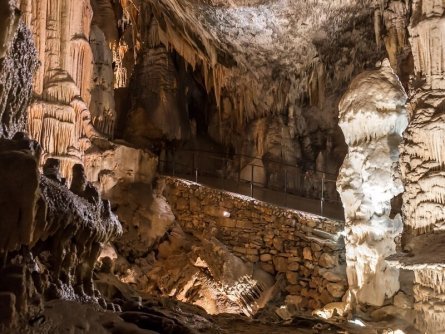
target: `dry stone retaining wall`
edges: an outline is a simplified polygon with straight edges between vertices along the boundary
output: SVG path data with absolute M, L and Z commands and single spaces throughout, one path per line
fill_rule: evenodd
M 285 289 L 288 294 L 285 300 L 301 309 L 312 310 L 332 302 L 339 301 L 347 289 L 345 266 L 345 251 L 342 239 L 338 237 L 343 229 L 343 223 L 314 215 L 275 206 L 244 196 L 208 188 L 192 182 L 163 176 L 161 180 L 165 183 L 164 194 L 171 206 L 178 222 L 187 233 L 206 233 L 214 235 L 228 247 L 236 255 L 259 266 L 269 273 L 285 277 Z

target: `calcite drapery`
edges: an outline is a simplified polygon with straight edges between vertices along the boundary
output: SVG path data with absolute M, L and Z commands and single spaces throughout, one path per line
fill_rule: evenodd
M 426 0 L 412 2 L 412 14 L 409 26 L 410 40 L 414 61 L 415 71 L 411 86 L 411 98 L 409 102 L 410 120 L 401 149 L 401 169 L 405 190 L 403 197 L 403 208 L 405 229 L 403 246 L 410 256 L 395 256 L 390 259 L 394 266 L 414 271 L 415 277 L 414 293 L 416 316 L 416 325 L 421 332 L 434 333 L 443 333 L 445 329 L 444 325 L 445 313 L 443 291 L 444 291 L 445 261 L 442 250 L 445 239 L 444 228 L 445 212 L 444 201 L 445 171 L 444 167 L 445 153 L 444 137 L 445 129 L 444 107 L 445 103 L 445 60 L 443 56 L 445 49 L 445 5 L 443 1 Z
M 365 72 L 354 79 L 340 102 L 339 109 L 340 126 L 343 131 L 349 151 L 341 169 L 337 184 L 345 210 L 346 223 L 345 237 L 349 286 L 353 303 L 382 306 L 386 298 L 395 294 L 399 290 L 398 270 L 388 267 L 384 258 L 396 252 L 395 238 L 402 232 L 402 223 L 399 215 L 390 219 L 391 199 L 401 193 L 403 189 L 397 169 L 397 162 L 399 157 L 398 146 L 402 139 L 402 134 L 407 125 L 407 114 L 404 107 L 407 97 L 400 82 L 389 65 L 389 61 L 385 60 L 379 70 Z
M 35 101 L 29 108 L 29 120 L 28 129 L 32 137 L 41 143 L 44 153 L 43 158 L 53 157 L 61 160 L 62 176 L 70 176 L 72 166 L 76 163 L 82 163 L 83 152 L 89 147 L 91 138 L 100 137 L 98 132 L 93 128 L 89 106 L 91 99 L 91 82 L 93 71 L 93 53 L 89 41 L 93 12 L 89 0 L 76 1 L 48 0 L 22 1 L 20 6 L 26 22 L 33 32 L 41 65 L 35 77 L 34 84 Z M 110 132 L 108 125 L 101 123 L 113 121 L 105 114 L 105 121 L 96 115 L 101 129 Z M 103 112 L 107 113 L 113 106 L 103 107 Z M 98 62 L 106 62 L 106 59 L 98 59 Z M 105 74 L 98 73 L 99 80 Z M 94 34 L 96 42 L 100 36 Z M 96 53 L 96 57 L 100 58 L 100 54 Z
M 181 81 L 172 56 L 159 39 L 159 23 L 147 9 L 148 29 L 142 31 L 143 35 L 144 45 L 140 51 L 131 86 L 130 85 L 133 104 L 126 123 L 125 139 L 142 146 L 147 143 L 147 139 L 165 138 L 169 140 L 186 140 L 190 135 L 190 127 L 185 99 L 185 86 Z

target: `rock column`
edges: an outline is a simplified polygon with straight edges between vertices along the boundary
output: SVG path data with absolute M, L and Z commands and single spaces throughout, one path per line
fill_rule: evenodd
M 402 223 L 400 215 L 390 219 L 391 200 L 404 190 L 398 173 L 399 145 L 408 120 L 405 105 L 407 97 L 400 82 L 386 59 L 380 69 L 363 73 L 355 78 L 339 104 L 339 123 L 349 147 L 347 155 L 340 171 L 337 185 L 345 210 L 346 225 L 345 236 L 347 263 L 347 270 L 352 306 L 365 305 L 382 306 L 387 298 L 392 297 L 399 289 L 399 271 L 387 266 L 384 258 L 396 252 L 396 243 L 394 239 L 402 232 Z

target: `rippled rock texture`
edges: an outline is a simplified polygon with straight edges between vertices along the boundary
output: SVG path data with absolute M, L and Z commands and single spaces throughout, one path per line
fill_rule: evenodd
M 444 86 L 445 63 L 442 54 L 445 47 L 444 40 L 445 35 L 443 14 L 445 10 L 444 4 L 436 1 L 413 1 L 412 6 L 412 13 L 409 25 L 410 42 L 414 60 L 414 78 L 412 82 L 411 97 L 409 101 L 410 122 L 401 147 L 401 170 L 405 188 L 403 199 L 403 208 L 405 228 L 403 247 L 409 257 L 403 257 L 396 266 L 414 271 L 415 277 L 414 297 L 417 314 L 417 326 L 422 332 L 439 333 L 444 331 L 443 320 L 445 316 L 442 297 L 444 272 L 442 252 L 439 245 L 443 244 L 444 199 L 444 148 L 443 141 L 444 127 L 443 106 L 445 101 Z
M 15 325 L 17 321 L 28 321 L 37 312 L 40 298 L 51 299 L 58 298 L 97 302 L 100 295 L 95 292 L 92 276 L 95 264 L 103 245 L 122 234 L 122 228 L 117 218 L 110 210 L 110 203 L 102 200 L 92 187 L 90 193 L 84 192 L 77 195 L 70 191 L 62 181 L 42 175 L 38 172 L 38 160 L 41 150 L 37 142 L 28 139 L 25 134 L 17 133 L 12 140 L 4 139 L 0 140 L 1 180 L 0 204 L 2 202 L 3 212 L 0 218 L 0 229 L 2 233 L 0 240 L 0 251 L 3 256 L 4 265 L 1 269 L 3 298 L 7 293 L 11 302 L 11 317 L 3 320 L 5 325 Z
M 10 138 L 18 131 L 22 131 L 26 129 L 27 111 L 27 107 L 32 95 L 32 79 L 38 64 L 37 56 L 32 35 L 17 10 L 12 4 L 12 2 L 2 1 L 0 4 L 0 19 L 2 22 L 0 25 L 0 117 L 1 121 L 0 136 Z

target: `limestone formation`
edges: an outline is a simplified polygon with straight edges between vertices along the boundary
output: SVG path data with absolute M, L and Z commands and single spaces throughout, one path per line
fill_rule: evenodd
M 127 100 L 131 105 L 131 112 L 121 116 L 118 126 L 128 141 L 141 145 L 161 139 L 189 139 L 189 145 L 205 147 L 207 136 L 224 149 L 261 159 L 275 157 L 289 164 L 296 164 L 297 170 L 315 168 L 315 160 L 321 151 L 326 156 L 330 172 L 336 173 L 341 163 L 341 156 L 346 150 L 336 121 L 339 92 L 344 89 L 352 75 L 371 65 L 383 55 L 383 51 L 369 53 L 369 45 L 361 41 L 369 40 L 373 33 L 372 24 L 363 22 L 372 18 L 370 8 L 364 4 L 336 1 L 323 1 L 314 3 L 281 1 L 265 1 L 244 7 L 242 2 L 231 2 L 230 6 L 221 2 L 163 0 L 145 2 L 134 6 L 122 1 L 124 12 L 122 20 L 127 22 L 122 36 L 121 59 L 130 59 L 132 53 L 138 55 L 135 69 L 116 60 L 116 73 L 134 73 L 130 86 L 133 96 Z M 273 185 L 280 183 L 280 187 L 284 187 L 284 177 L 277 172 L 275 167 L 268 165 L 260 179 Z M 345 47 L 334 55 L 330 50 L 331 40 L 334 44 L 349 43 L 355 47 L 351 53 Z M 137 73 L 150 66 L 157 69 L 142 77 Z M 328 140 L 334 146 L 335 154 L 325 152 Z M 165 83 L 159 88 L 150 83 L 151 79 Z M 130 44 L 125 36 L 130 33 L 135 37 Z M 270 142 L 259 140 L 266 135 Z M 284 47 L 283 45 L 299 45 L 299 47 Z M 342 34 L 352 29 L 354 34 Z M 148 87 L 142 92 L 136 92 L 142 87 Z M 155 79 L 161 74 L 162 80 Z M 278 142 L 284 143 L 280 148 Z M 245 167 L 244 161 L 240 169 Z
M 92 74 L 91 101 L 89 108 L 91 115 L 91 121 L 95 128 L 102 133 L 112 137 L 114 133 L 115 122 L 116 118 L 113 81 L 114 82 L 113 62 L 112 51 L 104 33 L 97 25 L 92 25 L 90 40 L 90 44 L 92 49 L 94 62 L 94 69 Z
M 7 333 L 263 333 L 326 332 L 444 333 L 445 291 L 443 156 L 445 82 L 444 1 L 437 0 L 0 0 L 0 331 Z M 178 174 L 209 180 L 208 184 L 225 183 L 244 188 L 247 182 L 278 191 L 276 198 L 284 191 L 312 198 L 323 178 L 323 200 L 338 200 L 333 183 L 348 150 L 337 184 L 345 210 L 346 223 L 284 208 L 179 179 Z M 302 206 L 314 204 L 314 198 L 302 199 Z M 176 177 L 157 175 L 171 171 Z
M 56 159 L 52 158 L 48 158 L 43 166 L 43 174 L 47 177 L 51 179 L 60 183 L 62 182 L 62 179 L 60 173 L 60 161 Z
M 73 166 L 73 172 L 72 176 L 73 176 L 70 188 L 71 191 L 79 196 L 82 196 L 86 189 L 88 181 L 87 180 L 83 166 L 81 164 L 77 164 Z
M 38 174 L 38 159 L 39 150 L 35 150 L 35 142 L 28 140 L 28 145 L 23 145 L 26 139 L 20 138 L 14 140 L 3 139 L 0 144 L 1 178 L 2 190 L 0 196 L 3 212 L 0 218 L 0 228 L 2 235 L 0 242 L 0 251 L 3 256 L 3 264 L 1 269 L 2 291 L 10 294 L 3 293 L 2 301 L 11 307 L 11 312 L 6 319 L 2 319 L 2 325 L 13 326 L 18 325 L 17 320 L 29 321 L 41 311 L 41 301 L 43 297 L 47 299 L 60 298 L 98 302 L 92 278 L 94 266 L 103 244 L 122 234 L 122 228 L 115 215 L 107 211 L 107 207 L 98 202 L 94 205 L 70 192 L 60 181 L 57 160 L 48 160 L 44 170 L 50 178 Z M 18 319 L 13 316 L 16 312 Z
M 391 257 L 391 263 L 396 267 L 413 270 L 415 278 L 414 294 L 416 315 L 416 326 L 421 332 L 440 333 L 445 330 L 443 323 L 444 315 L 442 291 L 444 287 L 443 282 L 444 270 L 441 246 L 444 240 L 443 229 L 444 208 L 443 203 L 443 185 L 444 180 L 443 163 L 443 120 L 442 107 L 445 100 L 444 87 L 444 61 L 441 55 L 444 48 L 444 4 L 436 1 L 414 1 L 412 5 L 412 16 L 409 24 L 410 40 L 415 66 L 414 77 L 411 85 L 412 95 L 409 101 L 410 123 L 404 135 L 404 139 L 401 149 L 401 168 L 405 191 L 403 198 L 403 208 L 405 228 L 403 242 L 405 254 Z
M 408 121 L 405 105 L 407 97 L 401 84 L 391 68 L 389 62 L 385 60 L 380 69 L 364 73 L 355 78 L 339 104 L 339 122 L 350 150 L 341 169 L 337 183 L 337 187 L 342 199 L 346 218 L 345 235 L 348 281 L 353 307 L 362 304 L 382 306 L 387 298 L 391 298 L 399 289 L 399 275 L 397 270 L 387 266 L 384 258 L 396 252 L 396 238 L 402 231 L 402 223 L 400 214 L 391 219 L 391 200 L 402 192 L 403 188 L 398 170 L 399 153 L 398 148 Z
M 159 24 L 150 11 L 145 15 L 149 18 L 146 23 L 150 28 L 142 30 L 144 42 L 144 46 L 140 53 L 135 69 L 135 74 L 131 83 L 132 99 L 132 111 L 127 115 L 125 138 L 134 143 L 142 146 L 149 139 L 165 138 L 169 140 L 181 140 L 188 139 L 190 135 L 190 126 L 185 106 L 181 102 L 185 101 L 185 87 L 181 88 L 181 84 L 179 74 L 175 67 L 173 57 L 159 39 Z M 149 10 L 143 7 L 142 10 Z
M 115 187 L 120 187 L 126 184 L 144 184 L 147 192 L 151 192 L 151 184 L 156 173 L 158 161 L 158 157 L 147 150 L 136 149 L 131 147 L 126 142 L 116 142 L 102 149 L 97 147 L 87 152 L 84 158 L 85 173 L 88 180 L 94 183 L 103 195 L 107 196 L 111 196 Z
M 89 0 L 75 1 L 40 1 L 22 1 L 21 6 L 26 22 L 32 31 L 35 39 L 38 56 L 41 64 L 35 77 L 33 91 L 36 98 L 29 108 L 29 121 L 28 128 L 32 137 L 41 143 L 43 150 L 43 159 L 56 158 L 60 160 L 62 176 L 70 178 L 71 169 L 74 164 L 82 162 L 83 153 L 91 144 L 91 139 L 100 136 L 93 126 L 93 121 L 102 129 L 109 133 L 109 124 L 102 124 L 106 121 L 112 125 L 113 121 L 110 116 L 112 106 L 95 107 L 95 115 L 93 120 L 89 108 L 91 100 L 91 83 L 93 72 L 94 56 L 89 42 L 93 12 Z M 98 65 L 106 61 L 100 53 L 100 45 L 96 49 L 97 66 L 96 83 L 100 88 L 100 81 L 103 74 Z M 100 96 L 97 92 L 95 105 L 99 104 Z
M 11 1 L 2 0 L 0 4 L 0 46 L 0 115 L 1 121 L 0 136 L 10 138 L 18 131 L 25 131 L 27 116 L 26 109 L 31 98 L 32 94 L 32 78 L 37 67 L 38 62 L 33 40 L 30 32 Z

